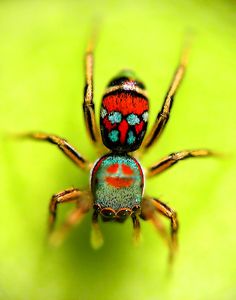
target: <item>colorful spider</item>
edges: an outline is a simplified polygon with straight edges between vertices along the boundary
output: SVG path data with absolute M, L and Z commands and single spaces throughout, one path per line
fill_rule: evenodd
M 182 151 L 170 154 L 150 167 L 144 169 L 132 153 L 141 147 L 138 153 L 145 152 L 158 140 L 168 121 L 174 97 L 185 72 L 187 57 L 187 47 L 183 52 L 179 65 L 174 75 L 162 107 L 153 126 L 148 135 L 144 138 L 147 129 L 149 106 L 147 94 L 143 83 L 138 80 L 132 71 L 123 71 L 108 84 L 102 102 L 100 113 L 100 133 L 95 118 L 95 108 L 93 100 L 93 46 L 91 42 L 85 56 L 86 84 L 85 82 L 83 109 L 86 126 L 91 140 L 94 145 L 99 147 L 103 143 L 106 154 L 101 157 L 93 164 L 79 154 L 77 150 L 65 140 L 57 136 L 43 133 L 28 133 L 23 135 L 26 137 L 49 142 L 58 146 L 60 150 L 80 168 L 91 172 L 90 183 L 90 190 L 82 191 L 77 188 L 69 188 L 52 196 L 49 208 L 49 230 L 51 234 L 55 222 L 58 205 L 69 202 L 76 202 L 76 207 L 70 214 L 60 231 L 54 231 L 53 235 L 60 239 L 71 226 L 77 223 L 93 207 L 92 228 L 92 243 L 95 247 L 99 247 L 103 240 L 98 224 L 99 215 L 103 221 L 113 221 L 124 222 L 128 217 L 132 217 L 135 241 L 140 237 L 140 218 L 144 220 L 151 220 L 159 232 L 168 242 L 171 252 L 176 248 L 178 225 L 177 215 L 169 206 L 157 199 L 144 194 L 144 183 L 145 179 L 161 173 L 179 161 L 191 157 L 207 156 L 212 153 L 207 150 Z M 171 223 L 171 239 L 167 234 L 160 222 L 157 213 L 169 218 Z

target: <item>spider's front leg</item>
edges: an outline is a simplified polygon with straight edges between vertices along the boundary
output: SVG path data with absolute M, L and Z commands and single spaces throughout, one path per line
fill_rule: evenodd
M 152 222 L 161 235 L 167 242 L 169 246 L 170 250 L 170 262 L 173 258 L 175 250 L 176 252 L 177 246 L 177 239 L 178 225 L 178 221 L 176 212 L 164 203 L 160 201 L 161 200 L 155 198 L 145 197 L 143 200 L 141 210 L 141 218 L 152 221 Z M 164 216 L 170 219 L 171 223 L 171 238 L 170 240 L 167 234 L 166 231 L 159 220 L 158 219 L 157 212 L 161 213 Z
M 50 242 L 54 245 L 58 245 L 62 242 L 69 231 L 70 231 L 71 227 L 79 223 L 86 213 L 91 209 L 92 205 L 92 196 L 90 192 L 84 191 L 80 191 L 77 189 L 71 188 L 54 195 L 51 199 L 49 210 L 49 222 Z M 66 203 L 69 202 L 76 202 L 76 208 L 70 213 L 65 221 L 60 228 L 52 232 L 53 227 L 55 222 L 56 215 L 57 205 L 61 203 Z
M 49 214 L 48 225 L 49 233 L 51 233 L 54 227 L 56 218 L 57 208 L 58 204 L 68 203 L 69 202 L 73 202 L 77 201 L 82 194 L 83 192 L 78 189 L 74 188 L 70 188 L 58 193 L 53 195 L 50 202 L 49 209 Z

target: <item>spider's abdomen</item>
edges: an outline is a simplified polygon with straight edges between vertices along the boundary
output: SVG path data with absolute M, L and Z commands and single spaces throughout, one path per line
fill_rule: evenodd
M 111 81 L 108 86 L 105 94 L 103 98 L 100 115 L 100 125 L 103 142 L 106 147 L 114 151 L 123 152 L 130 152 L 139 148 L 146 132 L 149 106 L 144 85 L 135 78 L 133 73 L 129 71 L 123 71 L 120 76 Z
M 99 209 L 102 215 L 106 217 L 114 218 L 118 219 L 130 215 L 132 211 L 139 208 L 142 200 L 144 182 L 142 170 L 137 160 L 127 155 L 108 154 L 99 159 L 92 170 L 91 181 L 91 187 L 94 198 L 94 203 Z

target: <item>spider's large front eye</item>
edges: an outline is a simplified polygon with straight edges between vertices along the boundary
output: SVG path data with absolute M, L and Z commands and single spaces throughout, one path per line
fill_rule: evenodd
M 113 209 L 109 208 L 105 208 L 101 210 L 101 214 L 104 218 L 109 219 L 111 219 L 115 217 L 115 211 Z
M 121 219 L 126 219 L 130 214 L 131 216 L 131 209 L 127 208 L 122 208 L 124 209 L 120 209 L 117 214 L 117 217 Z

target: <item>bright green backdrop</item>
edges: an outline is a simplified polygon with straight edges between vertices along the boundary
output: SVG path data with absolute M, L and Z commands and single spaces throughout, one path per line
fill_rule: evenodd
M 89 243 L 91 214 L 87 216 L 81 225 L 73 231 L 62 247 L 46 250 L 45 245 L 47 210 L 50 195 L 71 186 L 86 187 L 88 183 L 88 174 L 84 174 L 52 146 L 45 143 L 10 141 L 2 136 L 0 148 L 0 180 L 1 184 L 0 209 L 0 300 L 50 299 L 61 300 L 119 299 L 231 300 L 236 299 L 236 239 L 235 234 L 236 204 L 236 166 L 235 153 L 236 149 L 235 36 L 235 6 L 233 1 L 145 1 L 0 1 L 0 124 L 2 132 L 17 132 L 39 130 L 58 134 L 66 138 L 91 160 L 96 160 L 96 155 L 86 135 L 81 112 L 84 79 L 83 68 L 83 56 L 91 25 L 94 20 L 102 24 L 95 56 L 95 101 L 98 108 L 106 83 L 123 67 L 133 68 L 146 84 L 151 100 L 151 123 L 155 118 L 177 63 L 184 36 L 189 30 L 195 34 L 186 78 L 177 95 L 170 121 L 161 140 L 145 157 L 144 164 L 149 165 L 166 154 L 183 149 L 207 148 L 224 153 L 224 158 L 195 159 L 180 163 L 171 170 L 147 183 L 146 188 L 149 194 L 160 198 L 177 210 L 180 222 L 179 251 L 172 274 L 167 275 L 167 248 L 149 223 L 142 222 L 143 241 L 137 249 L 131 242 L 132 229 L 130 220 L 123 224 L 102 224 L 105 241 L 104 247 L 98 251 L 93 250 Z M 65 215 L 65 208 L 60 210 L 60 221 Z

